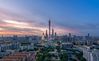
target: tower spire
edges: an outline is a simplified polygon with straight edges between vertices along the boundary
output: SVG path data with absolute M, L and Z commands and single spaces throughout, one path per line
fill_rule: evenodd
M 51 20 L 49 18 L 49 38 L 50 40 L 51 30 Z

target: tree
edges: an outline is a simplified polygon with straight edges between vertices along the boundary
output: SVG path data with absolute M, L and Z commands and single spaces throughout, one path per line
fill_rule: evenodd
M 64 53 L 60 55 L 60 57 L 61 61 L 68 61 L 68 58 L 67 53 Z
M 43 54 L 39 54 L 38 52 L 36 61 L 43 61 L 44 59 L 44 55 Z

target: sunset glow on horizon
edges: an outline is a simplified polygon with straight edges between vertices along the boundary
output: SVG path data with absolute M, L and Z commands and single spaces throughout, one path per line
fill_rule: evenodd
M 98 18 L 99 14 L 98 14 L 99 12 L 98 11 L 99 9 L 98 9 L 99 7 L 95 5 L 94 3 L 92 3 L 93 1 L 90 1 L 90 3 L 92 3 L 92 4 L 90 4 L 87 1 L 78 1 L 77 2 L 72 0 L 72 1 L 68 1 L 68 0 L 65 1 L 63 0 L 63 1 L 60 1 L 60 0 L 57 1 L 53 1 L 53 0 L 50 1 L 46 1 L 46 0 L 43 1 L 29 0 L 27 1 L 27 0 L 24 1 L 24 0 L 19 1 L 19 0 L 0 0 L 0 35 L 7 35 L 7 34 L 10 34 L 10 35 L 35 35 L 36 33 L 37 35 L 42 35 L 42 33 L 45 33 L 46 30 L 48 30 L 48 20 L 51 19 L 51 22 L 52 22 L 52 28 L 54 28 L 55 32 L 57 32 L 57 34 L 59 34 L 59 35 L 68 34 L 68 33 L 72 33 L 72 34 L 81 34 L 81 35 L 84 35 L 88 33 L 91 33 L 92 35 L 98 35 L 99 32 L 98 32 L 98 29 L 99 29 L 99 23 L 98 19 L 99 20 L 99 18 Z M 97 2 L 97 1 L 94 1 L 94 2 Z M 99 5 L 98 3 L 95 3 Z M 85 3 L 84 5 L 83 3 Z
M 3 27 L 1 28 L 0 29 L 0 34 L 3 35 L 42 35 L 42 33 L 46 31 L 47 30 L 48 30 L 47 26 L 45 27 L 40 27 L 32 26 L 32 24 L 30 23 L 21 21 L 20 23 L 20 21 L 12 20 L 0 20 L 5 24 L 0 24 L 0 27 Z M 62 28 L 56 27 L 55 26 L 55 30 L 58 34 L 62 35 L 61 34 L 72 32 L 70 33 L 75 33 L 75 32 L 69 29 Z
M 2 12 L 2 14 L 0 14 L 0 30 L 0 35 L 43 35 L 41 34 L 45 33 L 46 30 L 48 30 L 48 23 L 44 24 L 46 25 L 42 24 L 38 24 L 41 22 L 36 21 L 38 22 L 30 21 L 29 23 L 28 19 L 23 19 L 23 21 L 20 17 L 20 14 L 18 18 L 18 15 L 16 19 L 16 14 L 12 14 L 11 12 L 6 13 L 8 12 L 4 12 L 7 10 L 3 9 L 2 10 L 5 10 L 3 12 L 1 11 L 0 13 Z M 71 33 L 76 33 L 76 31 L 74 31 L 68 28 L 64 28 L 59 26 L 57 26 L 53 23 L 55 26 L 53 26 L 53 27 L 56 33 L 57 31 L 57 34 L 62 35 L 62 34 Z M 14 15 L 15 17 L 12 16 L 13 15 Z M 48 21 L 47 19 L 46 21 Z

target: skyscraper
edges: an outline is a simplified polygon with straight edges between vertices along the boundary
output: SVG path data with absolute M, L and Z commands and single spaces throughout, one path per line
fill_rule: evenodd
M 45 38 L 48 39 L 48 33 L 46 29 L 46 33 Z
M 51 22 L 49 18 L 49 38 L 50 40 L 51 30 Z
M 71 42 L 72 41 L 71 38 L 72 40 L 71 36 L 72 36 L 70 32 L 69 35 L 68 41 Z
M 52 29 L 52 35 L 54 35 L 54 29 Z
M 57 35 L 56 31 L 55 34 L 55 40 L 57 36 Z
M 89 32 L 87 36 L 90 37 L 90 33 Z
M 52 29 L 52 38 L 54 38 L 54 29 Z

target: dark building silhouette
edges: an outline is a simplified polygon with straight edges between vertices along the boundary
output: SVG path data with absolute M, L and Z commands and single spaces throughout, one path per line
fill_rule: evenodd
M 49 18 L 49 38 L 50 40 L 51 32 L 51 22 Z
M 48 31 L 46 29 L 45 38 L 48 39 Z
M 52 29 L 52 38 L 54 38 L 54 29 Z

